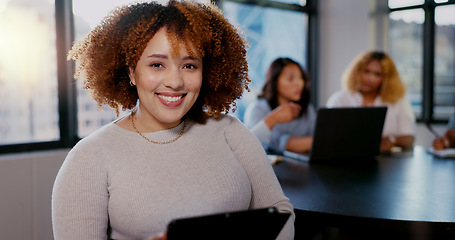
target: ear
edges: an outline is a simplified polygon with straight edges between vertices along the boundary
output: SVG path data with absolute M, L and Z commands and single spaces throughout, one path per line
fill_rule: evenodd
M 129 67 L 129 72 L 128 74 L 130 79 L 130 83 L 133 85 L 136 85 L 135 79 L 135 75 L 134 70 L 132 67 Z

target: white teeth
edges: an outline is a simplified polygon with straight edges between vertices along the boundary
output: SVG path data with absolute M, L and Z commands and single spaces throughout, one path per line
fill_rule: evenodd
M 173 97 L 169 96 L 159 95 L 157 96 L 160 97 L 160 98 L 169 102 L 174 102 L 179 100 L 183 97 L 181 96 Z

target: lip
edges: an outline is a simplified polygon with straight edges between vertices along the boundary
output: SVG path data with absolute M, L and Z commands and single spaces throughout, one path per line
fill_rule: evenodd
M 367 84 L 363 84 L 363 88 L 371 89 L 374 87 L 370 84 L 366 83 Z
M 301 91 L 297 91 L 295 92 L 294 93 L 294 97 L 299 98 L 300 100 L 301 96 Z
M 167 107 L 177 107 L 181 105 L 184 99 L 187 94 L 185 93 L 156 93 L 156 95 L 158 99 L 161 103 Z

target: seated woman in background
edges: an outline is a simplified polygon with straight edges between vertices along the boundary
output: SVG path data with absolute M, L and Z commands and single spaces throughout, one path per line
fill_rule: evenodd
M 439 150 L 441 150 L 447 148 L 455 148 L 455 112 L 449 121 L 447 128 L 448 128 L 444 136 L 440 137 L 434 139 L 433 144 L 434 149 Z
M 291 59 L 287 58 L 277 58 L 271 65 L 268 70 L 262 91 L 257 100 L 249 105 L 244 116 L 244 123 L 259 139 L 266 150 L 277 152 L 289 151 L 298 152 L 307 152 L 311 149 L 313 132 L 315 123 L 316 115 L 314 108 L 310 103 L 309 80 L 308 75 L 298 63 Z
M 369 51 L 362 54 L 355 58 L 351 64 L 344 73 L 342 79 L 343 89 L 333 94 L 329 99 L 327 103 L 327 107 L 351 107 L 384 106 L 388 107 L 383 130 L 383 136 L 380 147 L 381 152 L 390 152 L 394 146 L 400 147 L 405 150 L 412 148 L 414 142 L 415 128 L 415 117 L 410 104 L 405 97 L 406 90 L 394 63 L 390 56 L 382 52 Z

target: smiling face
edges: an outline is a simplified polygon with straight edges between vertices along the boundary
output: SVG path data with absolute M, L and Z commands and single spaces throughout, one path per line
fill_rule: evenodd
M 191 56 L 184 44 L 176 44 L 180 49 L 173 49 L 168 39 L 166 28 L 161 28 L 148 43 L 144 51 L 139 60 L 135 69 L 130 69 L 130 78 L 133 84 L 136 85 L 139 98 L 139 108 L 136 114 L 138 124 L 142 125 L 142 129 L 147 132 L 168 129 L 176 126 L 181 122 L 182 118 L 194 104 L 199 94 L 202 83 L 203 70 L 202 57 L 193 48 L 192 50 L 197 56 Z
M 369 62 L 366 66 L 360 77 L 360 87 L 359 91 L 362 93 L 367 94 L 375 94 L 379 93 L 381 82 L 382 84 L 382 75 L 383 77 L 382 67 L 379 61 L 375 59 Z
M 300 68 L 295 64 L 290 64 L 285 66 L 282 71 L 278 77 L 277 85 L 278 97 L 278 104 L 282 104 L 287 103 L 292 101 L 296 102 L 300 100 L 303 88 L 304 88 L 305 84 Z

